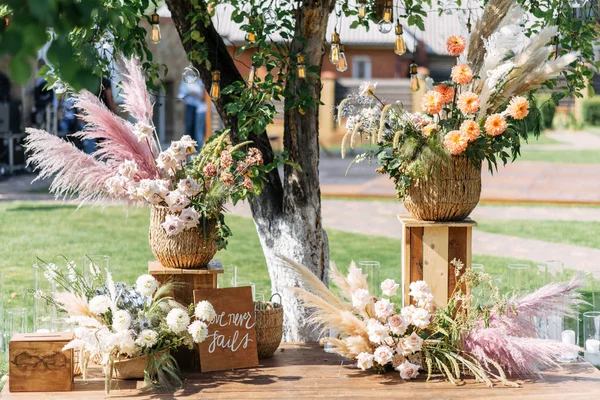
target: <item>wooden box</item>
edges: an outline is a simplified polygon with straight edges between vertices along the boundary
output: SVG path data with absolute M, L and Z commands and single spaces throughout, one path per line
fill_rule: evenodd
M 425 280 L 431 289 L 436 307 L 445 307 L 449 298 L 453 294 L 460 276 L 472 262 L 471 246 L 472 240 L 472 228 L 478 224 L 471 219 L 455 222 L 437 222 L 416 220 L 409 216 L 399 215 L 402 226 L 402 240 L 403 252 L 402 261 L 403 299 L 404 305 L 410 304 L 409 289 L 409 284 L 414 281 Z M 457 277 L 455 267 L 449 263 L 455 258 L 465 264 Z M 468 288 L 464 287 L 462 292 L 466 292 Z
M 9 392 L 44 392 L 71 391 L 73 387 L 73 350 L 62 351 L 63 347 L 73 339 L 73 333 L 59 333 L 15 334 L 9 344 Z

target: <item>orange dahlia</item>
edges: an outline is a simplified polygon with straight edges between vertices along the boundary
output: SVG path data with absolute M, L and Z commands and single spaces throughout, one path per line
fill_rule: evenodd
M 451 86 L 443 85 L 445 84 L 441 84 L 434 87 L 434 91 L 440 94 L 442 99 L 443 104 L 452 102 L 454 97 L 454 90 Z
M 462 113 L 467 114 L 472 114 L 476 113 L 479 109 L 480 102 L 478 96 L 472 92 L 463 92 L 458 98 L 457 106 Z
M 462 135 L 460 131 L 457 130 L 448 132 L 444 139 L 444 145 L 449 152 L 453 155 L 457 155 L 461 153 L 467 148 L 468 142 L 466 138 Z
M 434 131 L 438 131 L 439 130 L 439 126 L 436 124 L 432 123 L 427 125 L 422 129 L 422 134 L 427 137 L 429 137 Z
M 462 135 L 466 138 L 468 142 L 471 142 L 478 138 L 480 134 L 480 130 L 479 126 L 475 121 L 471 120 L 466 120 L 461 124 L 460 131 Z
M 486 133 L 492 136 L 496 136 L 501 134 L 505 131 L 507 127 L 507 123 L 504 117 L 500 114 L 493 114 L 488 117 L 485 123 L 485 129 Z
M 468 65 L 464 64 L 458 64 L 452 68 L 451 74 L 452 80 L 456 83 L 463 85 L 469 83 L 473 77 L 473 73 L 471 69 Z
M 443 104 L 440 94 L 434 91 L 428 91 L 423 97 L 421 101 L 421 106 L 424 111 L 429 114 L 436 114 L 440 112 L 442 108 Z
M 453 56 L 458 56 L 463 53 L 465 49 L 466 43 L 465 39 L 461 36 L 453 35 L 448 38 L 446 44 L 448 53 Z
M 517 96 L 512 98 L 507 108 L 508 114 L 514 118 L 519 120 L 524 119 L 528 115 L 529 111 L 529 104 L 528 100 L 521 96 Z

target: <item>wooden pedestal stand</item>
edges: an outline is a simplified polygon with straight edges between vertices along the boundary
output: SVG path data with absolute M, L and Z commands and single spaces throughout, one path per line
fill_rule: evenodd
M 170 279 L 178 284 L 170 295 L 176 300 L 185 306 L 194 303 L 193 291 L 199 289 L 206 289 L 217 288 L 217 280 L 218 274 L 223 273 L 223 266 L 220 260 L 212 260 L 205 269 L 180 269 L 163 267 L 159 261 L 149 261 L 148 266 L 148 273 L 154 277 L 161 285 Z M 196 345 L 192 351 L 182 346 L 176 353 L 173 354 L 179 365 L 182 370 L 193 371 L 200 371 L 199 353 Z
M 431 289 L 436 307 L 445 307 L 449 297 L 453 294 L 457 281 L 466 268 L 471 266 L 472 258 L 471 252 L 472 236 L 472 228 L 478 224 L 471 219 L 455 222 L 437 222 L 416 220 L 406 215 L 398 215 L 402 225 L 402 245 L 403 252 L 402 261 L 403 299 L 404 305 L 410 304 L 409 289 L 409 284 L 414 281 L 425 280 Z M 449 263 L 454 259 L 459 260 L 465 265 L 458 276 L 453 265 Z M 468 288 L 464 287 L 462 291 L 466 292 Z

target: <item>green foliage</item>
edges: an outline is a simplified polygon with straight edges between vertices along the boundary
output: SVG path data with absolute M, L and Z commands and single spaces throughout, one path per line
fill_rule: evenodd
M 556 105 L 553 101 L 551 95 L 538 94 L 536 97 L 536 104 L 540 112 L 541 116 L 541 123 L 543 128 L 548 129 L 553 129 L 553 122 L 556 111 Z
M 595 97 L 584 100 L 582 105 L 583 119 L 584 122 L 591 125 L 600 126 L 600 96 L 595 96 Z

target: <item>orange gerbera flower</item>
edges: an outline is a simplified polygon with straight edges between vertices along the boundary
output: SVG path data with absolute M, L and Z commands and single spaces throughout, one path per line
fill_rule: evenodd
M 471 92 L 463 92 L 458 98 L 457 106 L 462 113 L 467 114 L 472 114 L 476 113 L 479 109 L 480 102 L 479 97 L 475 94 Z
M 439 126 L 436 124 L 432 124 L 434 123 L 426 125 L 422 130 L 422 133 L 424 136 L 429 137 L 434 131 L 438 131 L 439 130 Z
M 441 84 L 434 87 L 434 91 L 440 94 L 443 104 L 448 103 L 453 101 L 454 95 L 454 90 L 451 86 L 443 85 L 445 84 Z
M 529 104 L 528 100 L 521 96 L 517 96 L 512 98 L 507 108 L 508 114 L 514 118 L 519 120 L 524 119 L 528 115 L 529 111 Z
M 460 131 L 456 130 L 455 131 L 451 131 L 445 136 L 444 141 L 444 145 L 449 152 L 453 155 L 457 155 L 463 152 L 466 148 L 468 144 L 468 140 L 464 137 Z
M 458 56 L 463 53 L 465 49 L 466 43 L 465 39 L 461 36 L 459 36 L 453 35 L 448 38 L 446 44 L 448 53 L 453 56 Z
M 501 134 L 505 131 L 507 127 L 507 123 L 504 117 L 500 114 L 493 114 L 488 117 L 485 123 L 485 127 L 486 133 L 492 136 L 496 136 Z
M 468 65 L 464 64 L 458 64 L 452 68 L 451 75 L 453 81 L 459 84 L 463 85 L 469 83 L 473 77 L 473 73 L 471 69 Z
M 424 111 L 429 114 L 436 114 L 440 112 L 443 105 L 442 100 L 440 94 L 434 91 L 428 91 L 423 97 L 421 101 L 421 106 Z
M 479 126 L 475 121 L 471 120 L 466 120 L 461 124 L 460 131 L 463 136 L 470 142 L 474 141 L 476 139 L 480 136 L 480 130 Z

